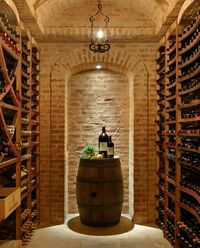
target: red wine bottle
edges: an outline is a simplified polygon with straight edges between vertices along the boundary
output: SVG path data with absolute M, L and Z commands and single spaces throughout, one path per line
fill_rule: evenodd
M 107 156 L 109 158 L 114 158 L 114 143 L 112 141 L 112 136 L 109 136 L 108 146 L 107 144 L 108 148 L 107 153 Z
M 106 132 L 105 127 L 104 125 L 102 128 L 102 132 L 99 136 L 99 154 L 103 154 L 105 159 L 106 157 L 107 159 L 107 146 L 109 139 L 109 138 Z

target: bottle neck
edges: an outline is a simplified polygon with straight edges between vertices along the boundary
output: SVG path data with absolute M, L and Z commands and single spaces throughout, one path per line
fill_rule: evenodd
M 102 129 L 102 133 L 103 133 L 107 132 L 105 130 L 105 126 L 103 126 Z
M 112 136 L 109 136 L 109 142 L 112 142 Z

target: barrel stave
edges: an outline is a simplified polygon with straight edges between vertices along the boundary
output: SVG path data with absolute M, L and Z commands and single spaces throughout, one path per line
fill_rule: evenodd
M 77 177 L 76 186 L 77 202 L 81 221 L 84 224 L 92 226 L 108 226 L 117 224 L 120 220 L 121 213 L 123 201 L 123 180 L 120 162 L 119 158 L 115 159 L 95 160 L 88 160 L 80 159 L 79 167 Z

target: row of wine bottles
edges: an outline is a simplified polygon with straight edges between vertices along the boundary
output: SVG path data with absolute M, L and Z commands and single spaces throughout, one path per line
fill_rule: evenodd
M 193 61 L 199 53 L 200 46 L 197 42 L 197 45 L 192 47 L 190 50 L 185 53 L 181 55 L 182 59 L 178 64 L 181 68 L 186 66 L 189 62 L 190 64 L 190 61 Z
M 99 154 L 103 154 L 104 158 L 114 158 L 114 143 L 112 141 L 112 137 L 107 135 L 106 130 L 104 125 L 102 128 L 102 132 L 99 136 L 98 143 L 99 150 Z
M 0 32 L 0 36 L 1 34 L 2 38 L 6 45 L 8 45 L 16 54 L 20 54 L 21 52 L 19 48 L 17 46 L 16 42 L 11 38 L 6 34 L 8 33 L 1 33 L 1 29 Z
M 200 141 L 198 137 L 192 137 L 184 136 L 180 138 L 180 143 L 178 145 L 179 148 L 193 149 L 198 150 L 200 147 Z M 175 147 L 176 143 L 176 137 L 174 136 L 168 138 L 168 141 L 165 142 L 165 146 L 166 145 L 169 147 Z M 163 144 L 165 140 L 161 138 L 160 139 L 160 140 L 155 143 L 160 144 L 160 143 L 158 142 L 162 142 L 161 144 Z
M 188 221 L 190 220 L 184 221 L 178 221 L 177 224 L 179 232 L 176 236 L 180 242 L 180 247 L 195 248 L 199 248 L 200 246 L 200 224 L 199 224 L 192 218 L 191 222 Z M 166 226 L 165 235 L 172 244 L 173 246 L 175 243 L 175 223 L 173 218 L 168 217 L 166 220 Z M 157 209 L 159 214 L 159 219 L 156 220 L 157 224 L 162 228 L 160 229 L 164 229 L 164 211 L 162 207 L 158 207 Z
M 197 95 L 197 92 L 191 92 L 190 94 L 182 96 L 181 98 L 181 102 L 178 106 L 179 108 L 184 109 L 185 105 L 186 104 L 190 104 L 194 103 L 200 99 L 199 92 Z M 175 115 L 175 106 L 176 108 L 175 95 L 176 97 L 175 93 L 172 97 L 171 95 L 166 96 L 166 100 L 168 101 L 168 106 L 166 106 L 166 111 L 174 109 L 174 113 L 167 113 L 170 115 Z M 157 104 L 160 105 L 160 110 L 158 111 L 163 111 L 164 109 L 164 96 L 159 96 L 161 97 L 157 100 Z M 194 112 L 199 112 L 199 111 L 195 105 L 193 106 L 194 110 L 190 111 L 193 113 Z M 192 117 L 181 117 L 184 118 L 192 118 L 197 116 L 198 118 L 198 113 L 196 116 L 196 114 Z M 182 110 L 182 112 L 190 112 L 186 110 L 187 111 Z M 174 98 L 172 98 L 173 96 Z
M 194 152 L 188 151 L 181 151 L 181 154 L 179 158 L 180 163 L 182 162 L 186 162 L 191 165 L 196 167 L 200 167 L 200 161 L 199 154 Z M 169 148 L 167 153 L 165 154 L 168 159 L 174 160 L 176 157 L 175 153 L 175 149 L 171 148 Z
M 10 34 L 15 36 L 15 38 L 19 38 L 19 36 L 16 31 L 16 28 L 12 25 L 10 23 L 6 14 L 4 13 L 0 13 L 0 20 L 3 24 L 4 27 L 9 34 L 10 31 Z
M 189 38 L 187 37 L 191 35 L 192 35 L 193 31 L 196 30 L 197 26 L 198 26 L 199 20 L 200 11 L 197 11 L 195 19 L 194 17 L 190 24 L 185 27 L 183 31 L 179 36 L 179 39 L 182 40 Z
M 193 230 L 197 237 L 193 233 L 193 239 L 189 240 L 178 230 L 176 221 L 179 220 L 188 226 L 194 223 L 200 231 L 199 220 L 200 209 L 199 205 L 200 183 L 199 185 L 200 162 L 199 158 L 200 149 L 200 144 L 199 135 L 200 130 L 199 123 L 199 107 L 200 93 L 199 88 L 200 84 L 199 71 L 199 50 L 200 46 L 199 41 L 199 12 L 198 16 L 192 24 L 181 35 L 168 37 L 166 42 L 161 45 L 163 51 L 158 50 L 159 56 L 159 60 L 157 60 L 159 71 L 157 71 L 158 77 L 157 83 L 158 87 L 157 93 L 158 97 L 158 109 L 157 113 L 158 117 L 157 128 L 157 152 L 159 161 L 158 176 L 158 191 L 159 191 L 157 207 L 158 212 L 157 217 L 157 223 L 163 229 L 165 237 L 169 240 L 171 244 L 181 248 L 189 247 L 194 248 L 200 247 L 199 240 L 200 236 L 196 230 Z M 164 59 L 165 63 L 160 63 Z M 168 211 L 172 212 L 169 215 Z
M 181 143 L 177 146 L 183 147 L 181 148 L 196 149 L 196 150 L 200 149 L 200 141 L 197 137 L 196 139 L 189 137 L 182 137 L 181 139 Z
M 165 202 L 164 198 L 162 194 L 160 194 L 155 196 L 158 200 L 159 204 L 156 208 L 160 214 L 164 214 L 165 210 L 168 217 L 168 218 L 165 220 L 169 219 L 170 216 L 171 218 L 171 222 L 173 222 L 176 220 L 174 219 L 175 213 L 175 203 L 171 196 L 168 196 L 167 205 L 166 207 L 164 203 Z M 196 211 L 196 212 L 198 216 L 200 212 L 200 208 L 197 200 L 191 196 L 183 192 L 181 192 L 181 197 L 180 202 Z M 184 216 L 180 216 L 183 217 L 180 219 L 187 219 L 187 215 L 191 215 L 195 223 L 199 221 L 194 217 L 187 211 L 183 208 L 181 206 L 181 211 L 180 209 L 181 215 L 184 211 L 185 212 Z M 197 229 L 196 232 L 200 234 L 200 230 Z M 189 224 L 192 225 L 192 223 Z M 200 227 L 200 224 L 199 225 Z
M 181 47 L 179 48 L 180 50 L 181 52 L 181 50 L 186 48 L 186 49 L 192 45 L 194 41 L 198 38 L 199 32 L 199 28 L 196 28 L 194 32 L 189 36 L 181 42 Z
M 196 223 L 190 224 L 190 227 L 189 227 L 183 222 L 179 221 L 177 223 L 179 230 L 179 235 L 178 237 L 185 247 L 195 248 L 199 248 L 200 246 L 200 231 L 199 224 L 194 224 Z
M 199 176 L 197 173 L 193 173 L 189 170 L 187 169 L 189 168 L 182 168 L 181 180 L 179 184 L 184 187 L 189 189 L 190 190 L 194 192 L 198 195 L 200 195 L 200 191 Z
M 166 228 L 165 235 L 166 235 L 168 240 L 169 240 L 172 245 L 176 244 L 175 243 L 175 226 L 174 219 L 169 217 L 168 217 L 166 221 Z
M 181 169 L 181 181 L 178 183 L 181 185 L 186 187 L 186 185 L 188 189 L 190 189 L 198 194 L 199 194 L 200 190 L 200 186 L 198 182 L 198 173 L 196 174 L 197 171 L 190 171 L 190 167 L 186 166 L 183 165 Z M 170 157 L 168 153 L 166 157 L 170 158 L 168 162 L 168 177 L 175 179 L 175 162 L 174 160 L 170 160 L 172 155 L 174 158 L 173 154 L 169 154 L 171 155 Z M 199 168 L 198 163 L 198 156 L 190 158 L 190 159 L 183 156 L 180 158 L 180 162 L 186 162 L 188 166 L 189 165 L 193 166 L 194 168 Z M 159 167 L 159 170 L 158 175 L 159 177 L 159 172 L 166 174 L 165 173 L 165 169 L 163 164 L 161 163 Z M 195 166 L 196 164 L 196 167 Z
M 39 151 L 38 145 L 39 141 L 39 69 L 38 49 L 32 43 L 32 39 L 23 32 L 21 40 L 15 31 L 15 27 L 11 27 L 5 16 L 0 14 L 0 40 L 2 47 L 1 53 L 0 84 L 0 89 L 2 102 L 6 107 L 1 106 L 3 122 L 4 124 L 0 129 L 0 187 L 15 187 L 20 184 L 21 202 L 21 206 L 3 221 L 0 220 L 0 239 L 28 239 L 31 235 L 32 231 L 36 228 L 39 218 L 38 185 L 39 187 L 39 161 L 38 157 Z M 21 51 L 17 48 L 21 48 Z
M 195 125 L 197 126 L 193 125 L 195 126 L 188 125 L 182 126 L 182 129 L 180 130 L 179 131 L 180 134 L 196 134 L 200 133 L 200 129 L 199 126 Z
M 181 164 L 181 162 L 185 162 L 190 165 L 197 168 L 200 168 L 200 157 L 198 153 L 183 151 L 181 151 L 181 155 L 179 159 Z
M 198 107 L 196 108 L 195 108 L 191 110 L 191 109 L 189 110 L 185 109 L 187 110 L 182 110 L 181 113 L 181 119 L 186 119 L 195 118 L 200 116 L 200 111 Z M 173 121 L 177 120 L 176 119 L 176 112 L 174 111 L 172 111 L 168 113 L 169 117 L 167 119 L 166 117 L 166 122 Z M 173 109 L 173 106 L 170 107 Z

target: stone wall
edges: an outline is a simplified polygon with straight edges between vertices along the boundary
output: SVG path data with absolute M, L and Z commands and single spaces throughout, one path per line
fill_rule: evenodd
M 128 178 L 129 174 L 128 151 L 129 147 L 128 140 L 129 137 L 128 128 L 129 101 L 128 96 L 128 78 L 118 73 L 105 70 L 91 70 L 89 71 L 82 72 L 71 77 L 68 88 L 69 97 L 68 104 L 68 110 L 69 126 L 68 131 L 69 135 L 68 144 L 68 152 L 69 156 L 68 161 L 68 166 L 69 172 L 68 181 L 69 191 L 68 189 L 69 199 L 69 212 L 77 212 L 75 183 L 79 161 L 80 153 L 84 145 L 88 144 L 88 143 L 98 147 L 98 137 L 101 132 L 102 123 L 106 123 L 106 130 L 108 135 L 112 135 L 112 138 L 115 145 L 115 154 L 120 157 L 124 179 L 124 211 L 128 212 Z

